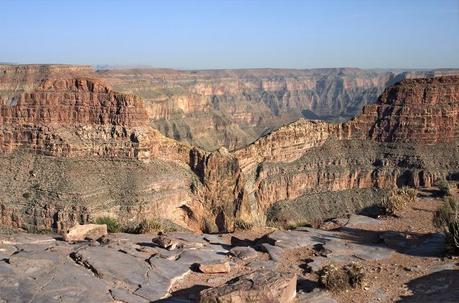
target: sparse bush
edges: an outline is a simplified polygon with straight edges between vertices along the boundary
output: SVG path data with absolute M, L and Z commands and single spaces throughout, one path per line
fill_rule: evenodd
M 123 229 L 124 232 L 129 233 L 140 234 L 158 232 L 158 231 L 165 232 L 170 232 L 175 231 L 177 230 L 175 226 L 174 225 L 167 222 L 164 222 L 158 219 L 142 219 L 140 222 L 125 226 Z
M 451 190 L 449 184 L 446 180 L 442 179 L 435 181 L 435 186 L 437 186 L 439 191 L 439 194 L 442 196 L 447 196 L 451 195 Z
M 447 197 L 443 204 L 436 212 L 434 216 L 433 221 L 434 225 L 445 233 L 446 237 L 446 249 L 452 253 L 459 253 L 459 201 L 456 199 L 451 197 Z
M 253 224 L 245 221 L 241 219 L 236 219 L 235 222 L 235 229 L 242 230 L 249 230 L 253 228 Z
M 350 286 L 354 288 L 362 286 L 364 282 L 365 274 L 364 275 L 363 269 L 361 265 L 353 262 L 345 266 L 344 269 L 346 272 L 348 277 L 349 283 Z
M 394 189 L 391 191 L 383 202 L 383 206 L 384 210 L 387 215 L 395 215 L 399 212 L 403 210 L 410 204 L 414 203 L 416 199 L 417 194 L 417 190 L 412 188 L 406 187 L 398 189 Z
M 340 268 L 334 264 L 327 265 L 322 268 L 318 273 L 319 277 L 319 283 L 325 288 L 331 290 L 335 290 L 346 289 L 350 287 L 354 288 L 362 286 L 364 282 L 365 275 L 362 268 L 359 264 L 355 263 L 351 263 Z
M 319 277 L 319 283 L 325 288 L 331 290 L 337 290 L 346 288 L 349 286 L 348 279 L 346 272 L 342 269 L 333 264 L 324 266 L 318 273 Z
M 117 220 L 115 218 L 107 216 L 103 216 L 96 219 L 95 222 L 97 224 L 106 224 L 107 226 L 107 231 L 110 233 L 115 233 L 120 231 L 121 229 L 121 227 Z

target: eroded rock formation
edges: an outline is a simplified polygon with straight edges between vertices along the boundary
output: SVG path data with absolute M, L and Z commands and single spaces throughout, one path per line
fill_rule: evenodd
M 413 186 L 431 186 L 437 178 L 454 177 L 459 169 L 459 151 L 456 145 L 459 129 L 457 108 L 459 104 L 458 92 L 459 76 L 405 80 L 385 90 L 377 104 L 365 106 L 361 114 L 349 122 L 338 124 L 310 121 L 299 121 L 282 128 L 260 139 L 248 147 L 234 152 L 241 160 L 241 166 L 247 181 L 245 187 L 250 207 L 263 216 L 273 204 L 291 203 L 291 207 L 283 208 L 293 214 L 300 209 L 304 209 L 304 220 L 311 220 L 313 216 L 325 218 L 332 215 L 338 215 L 336 208 L 342 208 L 340 212 L 351 212 L 370 206 L 364 201 L 370 199 L 377 201 L 367 189 L 408 185 Z M 341 200 L 331 192 L 342 191 Z M 344 193 L 359 189 L 354 195 Z M 322 212 L 313 211 L 322 208 Z M 309 199 L 312 195 L 316 199 Z
M 5 191 L 0 197 L 0 217 L 2 223 L 27 229 L 54 229 L 60 232 L 77 223 L 85 223 L 99 216 L 110 215 L 128 223 L 144 218 L 164 218 L 181 227 L 198 231 L 232 231 L 237 221 L 253 224 L 264 224 L 269 214 L 289 218 L 288 211 L 294 211 L 305 220 L 322 219 L 370 207 L 377 202 L 380 192 L 374 189 L 405 185 L 429 186 L 439 177 L 455 177 L 459 166 L 459 152 L 456 145 L 458 130 L 457 119 L 459 77 L 405 80 L 386 90 L 376 104 L 366 106 L 358 117 L 346 123 L 331 123 L 301 119 L 266 135 L 247 147 L 231 152 L 223 148 L 210 152 L 166 137 L 150 125 L 149 108 L 139 96 L 115 92 L 100 80 L 89 77 L 32 78 L 33 88 L 22 88 L 3 95 L 0 117 L 0 165 L 0 184 Z M 263 83 L 265 89 L 279 89 L 279 82 Z
M 352 68 L 301 70 L 281 69 L 216 70 L 194 71 L 162 70 L 158 69 L 108 70 L 99 71 L 98 75 L 112 84 L 115 89 L 136 94 L 144 98 L 149 116 L 153 125 L 166 136 L 211 150 L 215 150 L 222 146 L 230 150 L 244 147 L 270 131 L 301 118 L 334 121 L 346 120 L 358 114 L 364 105 L 374 103 L 385 87 L 404 79 L 453 74 L 459 74 L 458 70 L 448 70 L 409 72 L 397 70 L 384 71 L 380 70 L 363 70 Z

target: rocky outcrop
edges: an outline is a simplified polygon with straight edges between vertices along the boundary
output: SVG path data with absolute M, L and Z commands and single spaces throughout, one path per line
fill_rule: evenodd
M 193 188 L 194 192 L 201 197 L 207 211 L 211 214 L 210 219 L 203 218 L 205 223 L 204 230 L 209 232 L 224 231 L 234 231 L 235 219 L 247 214 L 247 203 L 244 188 L 244 180 L 240 166 L 237 158 L 230 154 L 225 148 L 221 148 L 217 151 L 207 154 L 195 148 L 190 153 L 191 157 L 190 164 L 193 170 L 200 178 L 200 180 L 204 187 L 197 187 Z

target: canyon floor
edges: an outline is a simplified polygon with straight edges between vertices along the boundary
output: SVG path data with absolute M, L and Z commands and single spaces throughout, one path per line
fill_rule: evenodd
M 164 248 L 151 240 L 158 235 L 111 234 L 99 242 L 89 241 L 71 244 L 62 240 L 59 235 L 47 234 L 28 234 L 9 229 L 0 229 L 0 302 L 198 302 L 202 289 L 219 286 L 236 277 L 258 270 L 295 273 L 297 277 L 296 302 L 459 302 L 459 259 L 443 255 L 443 236 L 436 231 L 432 224 L 432 216 L 442 200 L 434 196 L 431 188 L 420 191 L 417 200 L 397 217 L 381 217 L 377 219 L 355 215 L 345 219 L 337 219 L 326 223 L 319 229 L 304 227 L 286 231 L 270 229 L 263 229 L 216 235 L 173 232 L 162 236 L 168 239 L 169 246 Z M 357 261 L 365 271 L 365 284 L 360 288 L 331 292 L 323 290 L 318 283 L 317 271 L 327 263 L 344 264 Z M 203 273 L 198 269 L 201 264 L 210 264 L 210 268 L 229 265 L 230 272 L 225 273 Z

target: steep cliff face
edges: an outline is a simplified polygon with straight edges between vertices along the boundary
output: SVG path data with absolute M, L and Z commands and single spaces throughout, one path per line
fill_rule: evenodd
M 267 213 L 286 218 L 285 210 L 303 209 L 321 218 L 369 207 L 378 194 L 373 189 L 404 185 L 429 186 L 439 177 L 458 175 L 459 165 L 458 132 L 457 116 L 459 77 L 405 80 L 385 90 L 376 104 L 365 106 L 361 115 L 346 123 L 332 123 L 301 119 L 272 131 L 246 147 L 230 152 L 223 148 L 210 152 L 166 137 L 151 126 L 151 109 L 141 98 L 131 94 L 117 93 L 101 81 L 92 77 L 65 77 L 61 75 L 44 79 L 39 72 L 31 81 L 33 88 L 25 87 L 3 94 L 0 112 L 0 185 L 4 190 L 0 197 L 0 223 L 31 229 L 65 229 L 76 222 L 83 223 L 103 215 L 115 216 L 126 223 L 143 218 L 162 218 L 196 231 L 224 232 L 233 230 L 236 221 L 264 223 Z M 265 71 L 220 71 L 206 72 L 208 84 L 188 79 L 176 78 L 205 96 L 239 94 L 242 89 L 249 97 L 252 89 L 268 91 L 308 89 L 318 83 L 295 79 L 302 73 L 290 70 L 291 79 L 258 80 Z M 209 113 L 220 106 L 214 97 L 204 108 L 185 102 L 180 107 L 202 123 Z M 254 113 L 234 105 L 235 109 L 247 116 L 234 114 L 233 120 L 244 121 Z M 229 87 L 233 74 L 249 78 Z M 225 120 L 217 128 L 224 132 L 228 130 Z M 342 87 L 354 87 L 355 79 Z M 175 71 L 162 71 L 170 78 Z M 222 82 L 221 86 L 215 86 L 215 77 Z M 340 201 L 338 192 L 342 192 L 344 201 Z M 368 83 L 363 80 L 359 85 L 365 87 Z M 274 77 L 277 71 L 272 71 L 269 77 Z M 325 208 L 320 201 L 328 201 Z
M 35 64 L 20 65 L 0 64 L 0 101 L 2 98 L 6 100 L 19 93 L 26 91 L 31 91 L 37 87 L 45 79 L 62 77 L 67 78 L 72 77 L 93 75 L 95 71 L 91 66 L 79 65 L 33 65 Z
M 302 70 L 276 69 L 226 70 L 188 71 L 145 69 L 99 71 L 98 75 L 110 82 L 118 90 L 138 94 L 144 98 L 152 124 L 166 136 L 190 143 L 209 150 L 214 150 L 222 146 L 232 150 L 244 147 L 263 135 L 284 125 L 302 118 L 335 121 L 346 120 L 358 114 L 364 105 L 374 103 L 385 87 L 403 79 L 448 74 L 459 74 L 457 70 L 422 71 L 417 72 L 389 71 L 373 71 L 350 68 Z
M 431 186 L 438 177 L 453 176 L 459 171 L 459 150 L 456 144 L 459 127 L 457 123 L 459 101 L 458 94 L 459 76 L 428 79 L 417 79 L 405 80 L 385 90 L 377 104 L 364 107 L 362 114 L 351 121 L 341 124 L 330 124 L 322 122 L 299 121 L 261 138 L 251 145 L 234 153 L 239 157 L 245 177 L 248 181 L 245 185 L 250 207 L 262 215 L 275 204 L 284 203 L 311 203 L 305 197 L 312 194 L 374 188 L 384 188 L 407 185 L 416 186 Z M 368 206 L 364 202 L 361 207 Z
M 423 144 L 446 143 L 457 141 L 459 126 L 459 76 L 405 80 L 387 89 L 379 98 L 377 104 L 365 107 L 361 115 L 346 125 L 353 136 L 359 136 L 380 142 L 411 142 Z
M 234 220 L 243 201 L 242 182 L 237 160 L 227 153 L 208 153 L 165 137 L 149 125 L 146 111 L 140 97 L 115 92 L 99 80 L 79 77 L 42 80 L 34 90 L 11 96 L 1 105 L 0 118 L 0 162 L 4 168 L 0 174 L 0 184 L 4 190 L 0 197 L 0 223 L 30 229 L 53 229 L 60 231 L 76 223 L 84 223 L 98 216 L 107 215 L 118 217 L 125 223 L 143 218 L 163 218 L 192 230 L 225 231 L 234 229 Z
M 140 97 L 116 93 L 98 80 L 85 78 L 45 79 L 33 91 L 20 93 L 7 99 L 1 107 L 0 124 L 0 145 L 2 169 L 1 185 L 4 190 L 0 198 L 2 223 L 30 229 L 64 229 L 77 222 L 83 223 L 97 215 L 109 214 L 130 220 L 142 215 L 146 217 L 161 216 L 183 225 L 186 214 L 179 207 L 183 205 L 197 203 L 189 188 L 196 177 L 188 167 L 189 147 L 164 137 L 148 125 L 147 115 Z

